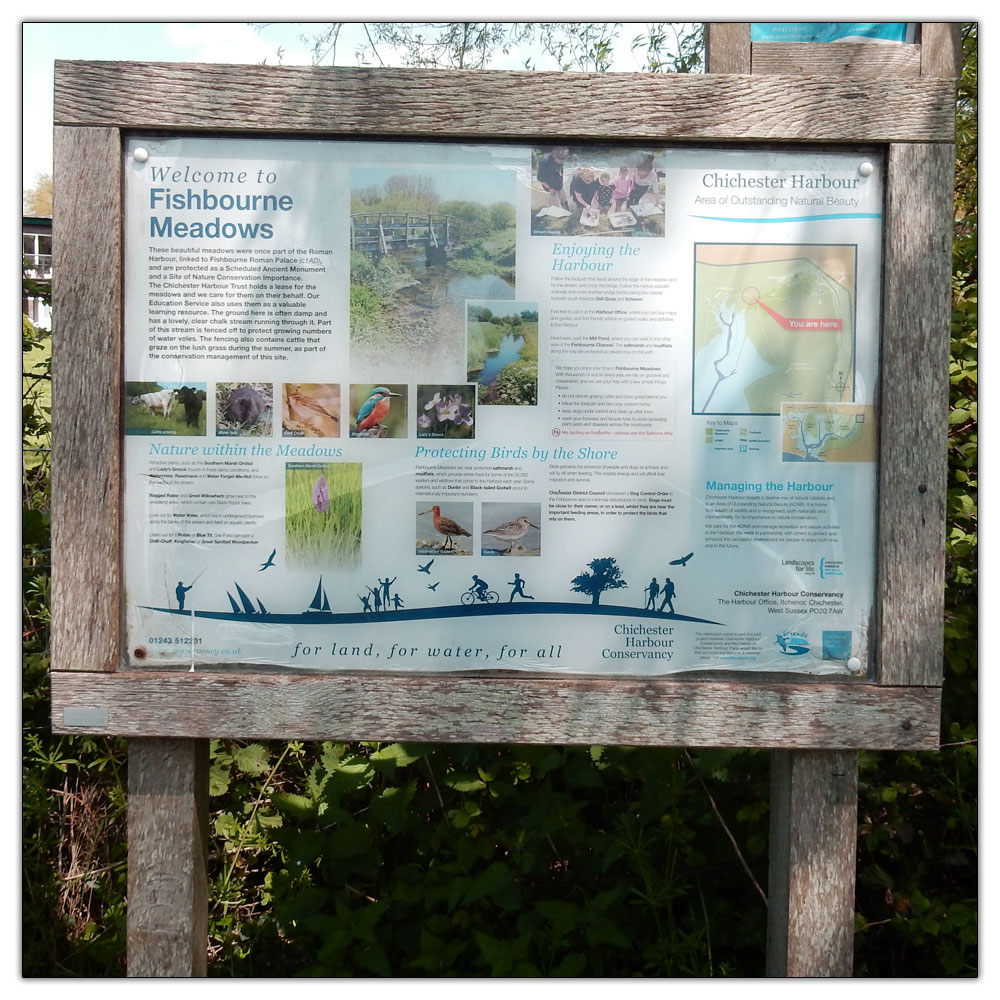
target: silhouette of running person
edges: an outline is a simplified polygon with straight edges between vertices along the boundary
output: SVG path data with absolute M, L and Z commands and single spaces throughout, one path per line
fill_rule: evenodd
M 656 604 L 656 599 L 660 592 L 660 587 L 655 577 L 651 579 L 649 586 L 645 590 L 649 595 L 647 599 L 645 609 L 655 610 Z
M 663 612 L 665 606 L 669 604 L 669 614 L 675 614 L 672 601 L 675 591 L 674 583 L 667 577 L 664 582 L 663 591 L 663 599 L 659 609 L 660 612 Z
M 193 585 L 186 587 L 183 585 L 182 581 L 178 581 L 177 587 L 175 589 L 175 593 L 178 603 L 178 610 L 182 611 L 184 610 L 185 598 L 186 593 L 192 589 Z
M 525 594 L 523 588 L 525 581 L 520 577 L 519 573 L 515 572 L 513 581 L 508 581 L 508 585 L 513 587 L 509 600 L 509 604 L 513 602 L 515 596 L 519 596 L 528 600 L 535 600 L 533 596 Z

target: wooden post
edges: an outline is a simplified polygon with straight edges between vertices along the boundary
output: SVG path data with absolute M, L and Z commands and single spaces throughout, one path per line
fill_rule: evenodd
M 129 977 L 182 977 L 207 975 L 207 921 L 208 909 L 206 855 L 208 832 L 208 740 L 141 738 L 128 740 L 128 859 L 127 972 Z
M 857 752 L 820 750 L 786 751 L 774 750 L 772 758 L 768 908 L 767 976 L 797 977 L 850 977 L 853 965 L 854 903 L 858 779 Z

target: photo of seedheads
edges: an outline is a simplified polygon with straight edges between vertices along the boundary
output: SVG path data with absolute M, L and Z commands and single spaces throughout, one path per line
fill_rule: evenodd
M 362 474 L 361 463 L 287 463 L 285 469 L 285 538 L 286 560 L 293 567 L 355 566 L 360 556 L 362 522 Z
M 273 412 L 273 385 L 269 383 L 250 383 L 229 382 L 216 384 L 216 434 L 221 437 L 228 436 L 267 437 L 272 435 Z
M 340 437 L 340 416 L 341 390 L 339 384 L 319 383 L 285 383 L 282 388 L 282 437 L 310 437 L 331 438 Z

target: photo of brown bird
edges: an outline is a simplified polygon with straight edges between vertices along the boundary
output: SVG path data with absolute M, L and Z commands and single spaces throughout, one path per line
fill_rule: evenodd
M 466 530 L 455 521 L 450 518 L 442 516 L 439 505 L 434 505 L 426 511 L 420 512 L 421 515 L 431 513 L 435 530 L 440 534 L 445 536 L 445 543 L 441 546 L 442 550 L 453 546 L 453 537 L 458 536 L 470 536 L 470 532 Z

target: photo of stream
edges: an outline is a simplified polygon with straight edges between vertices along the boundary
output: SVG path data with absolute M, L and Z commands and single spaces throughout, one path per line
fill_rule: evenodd
M 537 302 L 478 301 L 467 303 L 467 380 L 478 384 L 477 398 L 481 405 L 536 405 L 538 392 L 538 357 L 539 307 Z
M 502 300 L 514 298 L 516 250 L 515 209 L 516 174 L 491 167 L 461 167 L 448 163 L 436 168 L 358 168 L 351 171 L 351 258 L 350 319 L 352 371 L 375 378 L 398 371 L 398 378 L 431 382 L 465 382 L 466 300 Z

